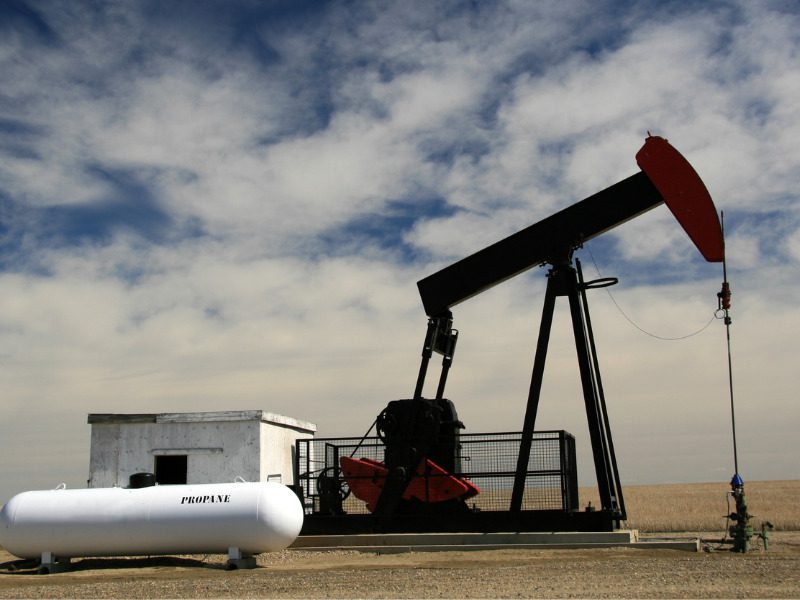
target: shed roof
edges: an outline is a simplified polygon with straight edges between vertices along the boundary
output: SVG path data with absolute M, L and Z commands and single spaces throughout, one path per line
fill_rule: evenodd
M 315 424 L 297 419 L 261 410 L 250 410 L 248 411 L 224 411 L 177 413 L 129 413 L 125 414 L 95 413 L 89 413 L 88 418 L 88 424 L 123 424 L 146 423 L 189 423 L 212 422 L 245 421 L 260 421 L 316 433 L 317 428 Z

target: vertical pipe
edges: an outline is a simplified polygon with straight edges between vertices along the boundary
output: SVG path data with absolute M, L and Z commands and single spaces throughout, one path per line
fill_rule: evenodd
M 734 392 L 732 368 L 732 358 L 730 328 L 732 321 L 729 314 L 730 300 L 730 289 L 727 278 L 727 264 L 725 246 L 724 212 L 720 211 L 720 216 L 723 241 L 723 283 L 722 290 L 719 295 L 720 299 L 720 305 L 724 312 L 724 323 L 726 327 L 727 354 L 730 403 L 733 447 L 735 475 L 739 474 L 734 401 Z

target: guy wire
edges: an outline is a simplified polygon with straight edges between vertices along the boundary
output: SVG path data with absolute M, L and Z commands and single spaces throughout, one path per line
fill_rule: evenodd
M 688 334 L 676 337 L 667 337 L 652 333 L 644 329 L 629 317 L 615 299 L 609 288 L 606 287 L 605 290 L 608 294 L 612 302 L 623 317 L 634 327 L 647 336 L 664 341 L 679 341 L 693 337 L 701 333 L 711 325 L 717 317 L 713 314 L 708 322 L 697 330 Z M 591 250 L 587 247 L 586 249 L 599 276 L 603 277 Z

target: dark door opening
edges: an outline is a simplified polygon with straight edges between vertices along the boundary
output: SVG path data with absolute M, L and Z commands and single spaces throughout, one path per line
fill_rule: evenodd
M 162 485 L 166 485 L 187 484 L 187 455 L 161 455 L 155 457 L 155 475 L 157 484 Z

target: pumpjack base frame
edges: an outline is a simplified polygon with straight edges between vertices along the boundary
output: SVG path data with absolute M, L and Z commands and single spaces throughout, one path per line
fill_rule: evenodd
M 295 489 L 305 508 L 306 514 L 301 535 L 336 535 L 382 533 L 471 533 L 582 531 L 608 532 L 618 530 L 621 517 L 619 512 L 581 509 L 576 466 L 575 438 L 564 430 L 535 432 L 532 439 L 532 451 L 526 474 L 526 493 L 520 510 L 509 510 L 509 501 L 521 439 L 521 432 L 461 433 L 455 443 L 456 469 L 453 474 L 469 481 L 481 491 L 475 496 L 428 503 L 413 497 L 403 501 L 391 515 L 370 512 L 365 499 L 357 497 L 351 484 L 356 476 L 351 474 L 349 484 L 338 467 L 341 457 L 354 457 L 381 461 L 386 448 L 378 437 L 348 438 L 313 438 L 297 441 Z M 439 477 L 434 472 L 425 477 Z
M 566 512 L 558 510 L 534 510 L 517 512 L 505 511 L 486 511 L 457 515 L 394 515 L 387 522 L 380 522 L 371 514 L 325 515 L 316 514 L 306 516 L 300 535 L 349 535 L 373 533 L 486 533 L 509 532 L 550 532 L 554 531 L 575 532 L 607 532 L 619 530 L 621 516 L 610 511 L 582 511 Z

